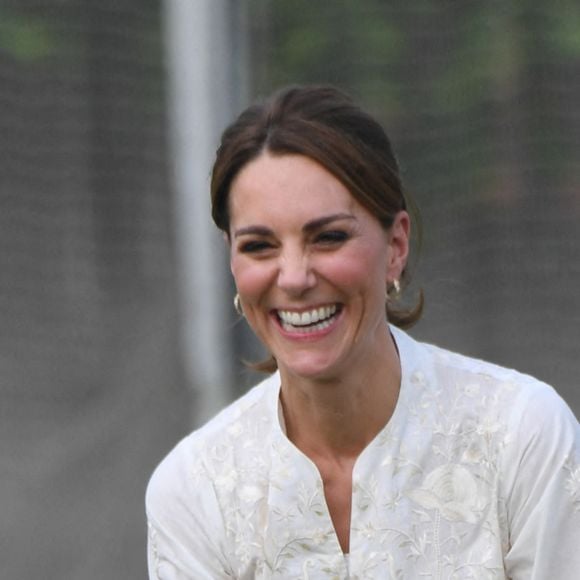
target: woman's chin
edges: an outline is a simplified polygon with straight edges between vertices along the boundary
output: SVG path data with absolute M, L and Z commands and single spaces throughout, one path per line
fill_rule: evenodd
M 340 376 L 340 371 L 338 362 L 335 357 L 330 358 L 327 356 L 314 356 L 312 352 L 302 356 L 289 358 L 285 360 L 277 359 L 280 372 L 284 375 L 291 376 L 305 380 L 322 381 L 328 381 L 336 376 Z

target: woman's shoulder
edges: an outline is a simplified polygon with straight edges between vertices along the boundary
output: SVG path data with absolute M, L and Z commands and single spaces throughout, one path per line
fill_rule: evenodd
M 567 422 L 571 429 L 578 428 L 578 423 L 568 406 L 552 386 L 543 381 L 523 372 L 427 343 L 417 341 L 398 330 L 395 337 L 402 350 L 402 363 L 406 370 L 413 392 L 412 399 L 423 397 L 427 400 L 436 399 L 438 406 L 446 411 L 447 416 L 458 421 L 471 417 L 477 420 L 503 424 L 508 431 L 520 430 L 523 423 L 527 425 L 533 424 L 536 429 L 550 429 L 549 424 Z
M 429 345 L 434 367 L 441 379 L 451 384 L 461 384 L 469 391 L 480 394 L 488 404 L 499 403 L 517 405 L 521 408 L 530 405 L 538 404 L 555 409 L 566 406 L 554 387 L 540 379 L 519 370 L 431 345 Z
M 264 442 L 270 437 L 277 420 L 277 404 L 279 385 L 279 379 L 275 373 L 263 381 L 221 411 L 206 423 L 185 437 L 167 454 L 154 471 L 148 486 L 148 495 L 152 495 L 157 489 L 167 493 L 170 488 L 179 488 L 182 481 L 196 482 L 201 485 L 203 481 L 209 482 L 214 478 L 217 471 L 223 471 L 225 466 L 234 466 L 257 451 L 265 449 Z
M 417 341 L 404 332 L 397 330 L 396 338 L 398 344 L 402 344 L 404 349 L 402 356 L 408 359 L 402 363 L 415 374 L 428 375 L 443 389 L 454 388 L 461 388 L 472 394 L 479 393 L 488 397 L 498 392 L 511 393 L 512 398 L 551 399 L 558 400 L 559 397 L 552 386 L 539 379 L 518 370 L 504 366 L 472 356 L 464 354 L 429 343 Z
M 246 393 L 221 410 L 212 418 L 199 428 L 192 432 L 186 439 L 192 444 L 201 443 L 206 444 L 219 443 L 220 439 L 231 434 L 232 430 L 236 431 L 242 426 L 246 427 L 254 423 L 257 417 L 261 417 L 262 422 L 272 423 L 277 419 L 278 399 L 280 380 L 278 373 L 274 373 L 253 387 Z

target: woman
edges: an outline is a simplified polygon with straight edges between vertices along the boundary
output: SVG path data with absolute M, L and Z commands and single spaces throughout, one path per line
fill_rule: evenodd
M 334 87 L 292 87 L 245 111 L 223 135 L 212 177 L 213 219 L 226 236 L 231 252 L 231 268 L 237 288 L 236 305 L 273 357 L 261 367 L 274 373 L 196 432 L 182 441 L 158 467 L 147 490 L 150 577 L 162 579 L 271 578 L 451 578 L 576 579 L 580 577 L 580 428 L 569 409 L 550 387 L 527 376 L 417 342 L 397 327 L 409 326 L 419 317 L 421 304 L 410 311 L 397 310 L 397 296 L 406 283 L 411 222 L 395 159 L 388 138 L 377 122 Z

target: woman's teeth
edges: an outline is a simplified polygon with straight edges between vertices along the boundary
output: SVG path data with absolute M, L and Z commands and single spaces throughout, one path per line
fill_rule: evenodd
M 330 325 L 330 320 L 337 311 L 337 305 L 331 305 L 314 309 L 300 313 L 288 311 L 280 310 L 277 313 L 282 323 L 283 328 L 287 331 L 298 329 L 302 332 L 312 332 L 324 329 Z

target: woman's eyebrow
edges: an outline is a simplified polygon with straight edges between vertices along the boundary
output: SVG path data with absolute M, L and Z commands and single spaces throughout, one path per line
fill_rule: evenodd
M 303 231 L 307 232 L 311 232 L 319 229 L 324 226 L 336 221 L 347 220 L 356 220 L 356 217 L 354 215 L 347 213 L 338 213 L 312 220 L 306 223 L 303 227 Z
M 309 233 L 319 229 L 332 222 L 343 220 L 354 220 L 357 218 L 353 215 L 348 213 L 339 213 L 317 218 L 306 223 L 302 228 L 304 232 Z M 246 235 L 250 235 L 267 236 L 272 235 L 273 231 L 268 227 L 260 225 L 250 225 L 252 226 L 243 227 L 238 229 L 233 233 L 233 237 L 236 238 Z
M 252 235 L 267 236 L 272 234 L 272 230 L 264 226 L 254 225 L 256 226 L 251 226 L 240 228 L 234 232 L 233 237 L 236 238 L 245 235 Z

